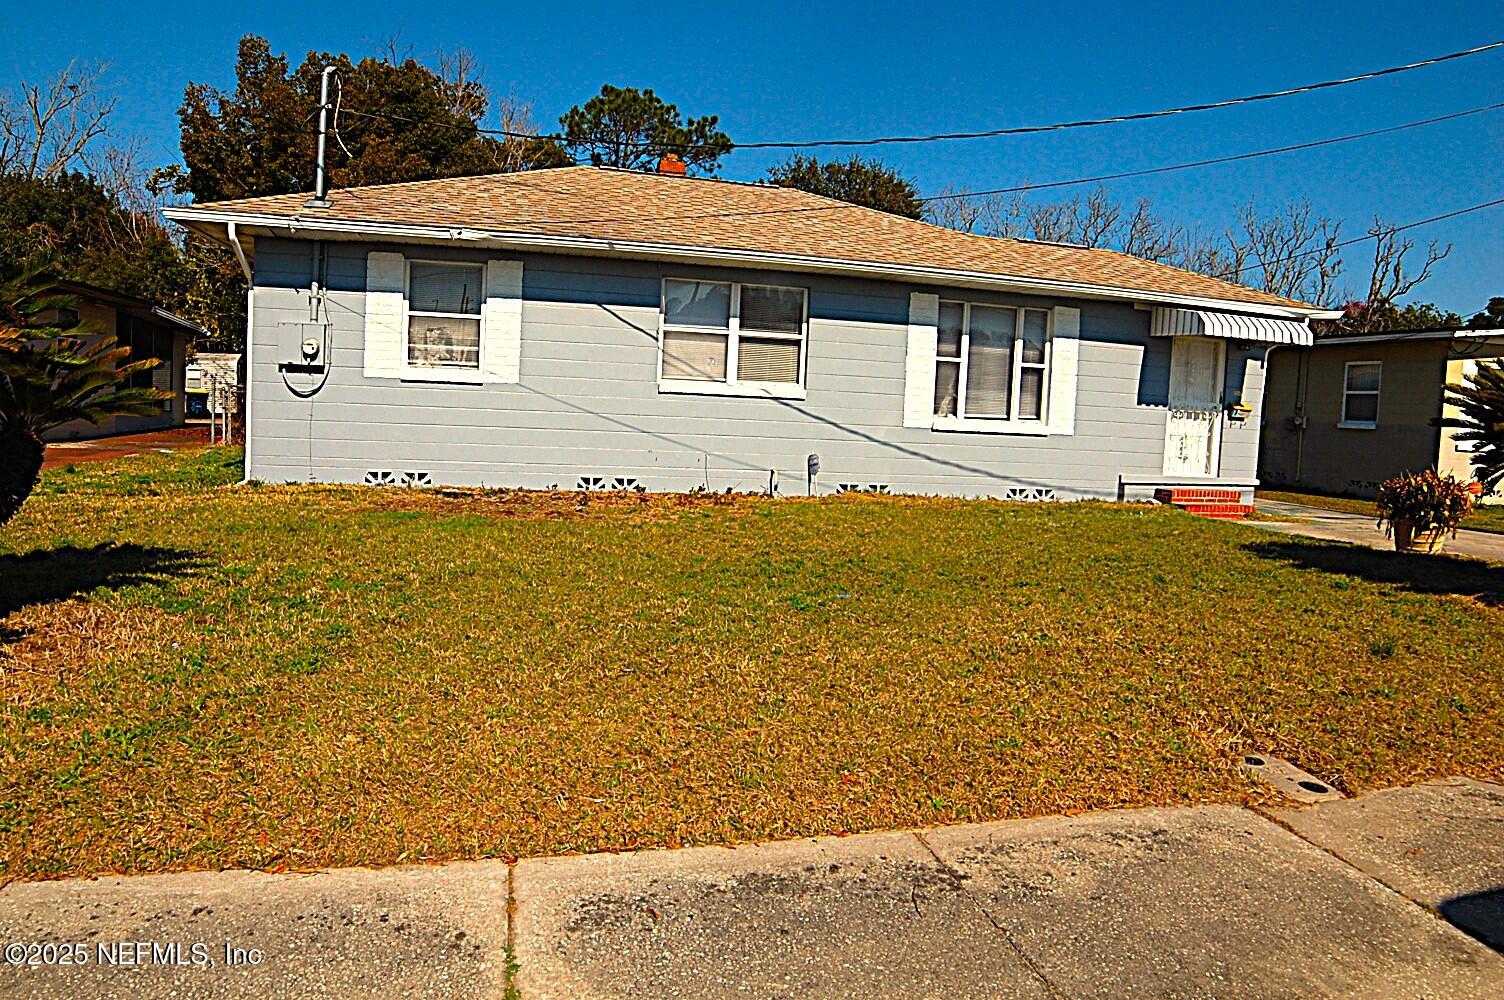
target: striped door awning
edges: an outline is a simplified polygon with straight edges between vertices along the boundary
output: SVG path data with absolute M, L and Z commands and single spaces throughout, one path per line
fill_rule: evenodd
M 1155 307 L 1151 323 L 1151 335 L 1161 337 L 1188 336 L 1203 336 L 1279 345 L 1310 346 L 1314 337 L 1305 321 L 1202 310 Z

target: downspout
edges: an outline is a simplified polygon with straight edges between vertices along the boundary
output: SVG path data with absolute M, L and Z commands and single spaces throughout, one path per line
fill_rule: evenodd
M 227 221 L 227 237 L 247 282 L 246 303 L 246 329 L 244 355 L 244 365 L 246 373 L 244 427 L 245 433 L 243 485 L 250 481 L 252 448 L 251 419 L 254 373 L 252 350 L 254 335 L 254 284 L 252 268 L 238 237 L 237 222 Z
M 1297 417 L 1296 435 L 1297 449 L 1295 469 L 1295 482 L 1298 486 L 1304 484 L 1303 473 L 1303 451 L 1309 420 L 1307 409 L 1310 365 L 1313 347 L 1301 347 L 1298 358 L 1296 376 L 1296 384 L 1295 413 Z
M 234 252 L 238 262 L 247 281 L 248 289 L 252 287 L 253 283 L 252 269 L 243 248 L 238 239 L 238 227 L 236 221 L 228 221 L 227 226 L 227 238 Z

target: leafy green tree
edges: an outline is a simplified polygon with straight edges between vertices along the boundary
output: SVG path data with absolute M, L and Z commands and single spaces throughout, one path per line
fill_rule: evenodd
M 1344 306 L 1344 316 L 1328 327 L 1329 332 L 1337 334 L 1365 334 L 1411 330 L 1459 328 L 1464 324 L 1459 314 L 1430 303 L 1414 303 L 1398 306 L 1382 302 L 1376 304 L 1354 301 Z
M 1475 329 L 1488 329 L 1504 327 L 1504 297 L 1491 297 L 1485 308 L 1472 316 L 1467 322 L 1467 327 Z
M 1497 362 L 1479 363 L 1475 373 L 1462 384 L 1446 385 L 1447 401 L 1461 411 L 1461 417 L 1444 419 L 1441 425 L 1460 429 L 1456 440 L 1475 443 L 1472 461 L 1477 478 L 1488 488 L 1496 488 L 1504 478 L 1504 366 Z
M 793 188 L 916 220 L 922 216 L 924 209 L 918 189 L 909 179 L 879 160 L 863 160 L 855 156 L 847 161 L 822 163 L 813 157 L 795 155 L 783 163 L 770 168 L 768 178 L 778 186 Z
M 719 117 L 711 115 L 685 120 L 677 106 L 664 101 L 650 89 L 620 88 L 608 84 L 582 106 L 574 106 L 560 118 L 564 146 L 579 157 L 587 157 L 595 165 L 641 170 L 652 169 L 665 154 L 677 154 L 690 168 L 714 175 L 720 160 L 734 148 L 728 136 L 717 128 Z
M 157 366 L 158 358 L 129 362 L 130 348 L 117 346 L 116 338 L 60 318 L 76 308 L 76 298 L 48 293 L 55 282 L 37 270 L 28 270 L 0 284 L 0 526 L 11 519 L 34 489 L 44 456 L 42 433 L 53 426 L 80 419 L 95 423 L 113 415 L 154 413 L 173 394 L 153 389 L 122 387 L 131 375 Z
M 311 191 L 315 179 L 317 110 L 323 67 L 337 66 L 337 135 L 325 153 L 331 184 L 336 187 L 399 182 L 557 166 L 571 162 L 561 146 L 545 139 L 496 138 L 478 130 L 494 109 L 504 130 L 530 131 L 525 107 L 504 99 L 496 107 L 468 57 L 441 59 L 437 69 L 395 54 L 354 60 L 345 54 L 311 53 L 295 68 L 263 38 L 249 34 L 239 41 L 233 90 L 190 82 L 179 111 L 182 164 L 158 170 L 155 184 L 207 201 Z M 243 349 L 245 280 L 229 250 L 190 235 L 185 239 L 181 296 L 164 300 L 216 332 L 210 346 L 233 350 Z
M 413 59 L 367 57 L 354 62 L 348 55 L 311 52 L 293 69 L 284 55 L 273 53 L 266 39 L 250 34 L 239 41 L 234 89 L 227 92 L 206 84 L 189 83 L 179 113 L 184 168 L 177 186 L 201 202 L 312 190 L 315 175 L 317 108 L 323 67 L 335 65 L 339 84 L 338 141 L 331 141 L 326 160 L 334 187 L 413 181 L 557 165 L 567 160 L 556 144 L 540 140 L 503 140 L 478 131 L 491 109 L 490 92 L 470 73 L 445 75 Z
M 191 279 L 172 236 L 156 218 L 127 210 L 94 179 L 79 172 L 68 172 L 49 178 L 32 178 L 18 174 L 0 175 L 0 273 L 14 273 L 46 264 L 61 278 L 79 281 L 153 301 L 171 309 L 182 304 Z

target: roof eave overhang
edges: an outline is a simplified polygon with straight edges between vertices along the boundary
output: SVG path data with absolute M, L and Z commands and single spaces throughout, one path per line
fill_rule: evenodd
M 1289 319 L 1336 319 L 1341 312 L 1236 300 L 1210 298 L 1097 284 L 916 265 L 905 265 L 745 250 L 458 227 L 320 219 L 206 210 L 187 207 L 164 209 L 166 218 L 223 242 L 229 223 L 236 223 L 241 234 L 341 240 L 377 240 L 486 247 L 522 251 L 689 262 L 726 266 L 778 269 L 929 284 L 994 289 L 1233 311 Z

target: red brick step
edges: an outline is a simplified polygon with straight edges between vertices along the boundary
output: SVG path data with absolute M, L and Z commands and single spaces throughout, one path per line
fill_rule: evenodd
M 1242 491 L 1237 489 L 1181 487 L 1162 487 L 1155 490 L 1154 499 L 1162 503 L 1210 503 L 1241 504 Z
M 1216 519 L 1241 519 L 1254 512 L 1254 506 L 1242 504 L 1212 504 L 1190 503 L 1178 503 L 1174 505 L 1190 513 Z
M 1252 505 L 1242 503 L 1243 490 L 1235 489 L 1204 487 L 1177 487 L 1158 487 L 1154 493 L 1155 500 L 1161 503 L 1174 505 L 1189 513 L 1208 518 L 1234 520 L 1244 518 L 1255 511 Z

